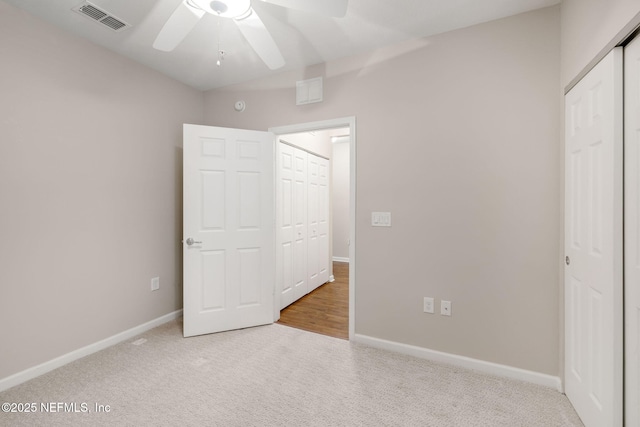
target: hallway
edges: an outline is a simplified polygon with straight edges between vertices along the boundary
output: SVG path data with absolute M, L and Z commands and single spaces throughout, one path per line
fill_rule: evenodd
M 349 263 L 333 261 L 333 270 L 335 281 L 326 283 L 282 310 L 280 319 L 278 323 L 288 326 L 338 338 L 348 339 L 349 315 Z

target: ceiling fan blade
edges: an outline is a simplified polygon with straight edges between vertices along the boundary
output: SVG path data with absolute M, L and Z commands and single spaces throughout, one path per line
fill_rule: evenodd
M 158 50 L 165 51 L 172 51 L 186 36 L 195 26 L 205 13 L 203 10 L 191 6 L 187 4 L 187 0 L 183 0 L 164 25 L 154 42 L 153 47 Z
M 348 4 L 348 0 L 262 0 L 265 2 L 293 9 L 301 10 L 333 17 L 344 17 L 347 11 Z
M 251 46 L 258 55 L 269 68 L 273 70 L 283 67 L 285 65 L 285 61 L 279 49 L 271 35 L 264 25 L 262 21 L 254 10 L 251 10 L 251 13 L 246 17 L 235 20 L 240 31 Z

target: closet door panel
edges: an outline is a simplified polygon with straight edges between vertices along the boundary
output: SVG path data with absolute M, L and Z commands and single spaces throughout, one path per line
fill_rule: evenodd
M 280 295 L 280 310 L 295 301 L 294 291 L 295 253 L 296 248 L 295 241 L 295 181 L 294 177 L 295 159 L 295 149 L 285 144 L 277 144 L 276 185 L 276 219 L 277 229 L 276 284 L 277 291 Z
M 329 161 L 286 144 L 279 143 L 277 153 L 278 165 L 276 201 L 278 211 L 276 217 L 278 234 L 277 239 L 278 254 L 277 275 L 277 289 L 280 294 L 280 310 L 328 281 L 331 269 L 329 253 L 330 210 Z
M 319 232 L 319 159 L 317 156 L 309 154 L 307 163 L 308 169 L 308 177 L 307 194 L 308 198 L 307 225 L 308 229 L 307 258 L 308 291 L 310 292 L 315 289 L 321 284 L 320 279 L 320 270 L 319 253 L 320 249 Z
M 616 48 L 589 72 L 565 97 L 565 267 L 565 392 L 586 427 L 622 426 L 623 371 L 622 226 L 622 51 Z
M 299 149 L 295 149 L 294 160 L 294 192 L 293 207 L 294 235 L 294 248 L 293 253 L 294 271 L 293 275 L 294 289 L 294 299 L 296 300 L 302 297 L 308 293 L 307 276 L 307 179 L 307 158 L 308 154 L 304 151 Z
M 329 209 L 330 199 L 329 176 L 329 160 L 321 158 L 318 161 L 318 241 L 319 284 L 323 284 L 329 281 L 330 264 L 329 253 Z

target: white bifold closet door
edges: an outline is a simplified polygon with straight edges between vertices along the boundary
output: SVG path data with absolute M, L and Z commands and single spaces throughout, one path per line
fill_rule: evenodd
M 282 309 L 328 281 L 329 277 L 329 161 L 298 148 L 282 143 L 277 143 L 276 183 L 277 260 L 276 275 L 277 290 L 280 294 L 280 308 Z
M 280 308 L 285 307 L 305 295 L 308 291 L 307 280 L 307 152 L 285 144 L 277 143 L 276 190 L 277 250 L 276 256 L 277 264 L 277 287 L 281 295 L 281 300 Z
M 625 426 L 640 426 L 640 39 L 637 38 L 625 47 L 625 130 L 624 134 L 625 146 L 625 330 Z
M 622 245 L 622 49 L 616 48 L 590 71 L 565 97 L 565 256 L 565 390 L 567 395 L 586 427 L 613 427 L 622 425 L 623 354 Z
M 328 240 L 329 191 L 328 184 L 328 160 L 309 154 L 307 163 L 308 169 L 308 194 L 308 260 L 307 264 L 309 293 L 329 280 Z

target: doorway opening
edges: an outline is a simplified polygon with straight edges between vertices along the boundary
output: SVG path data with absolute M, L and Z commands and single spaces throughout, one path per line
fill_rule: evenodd
M 333 146 L 340 146 L 341 156 L 347 149 L 347 158 L 346 171 L 340 171 L 348 187 L 348 191 L 346 205 L 344 210 L 348 217 L 342 226 L 338 225 L 334 229 L 333 225 L 339 221 L 330 220 L 330 236 L 329 255 L 331 270 L 329 286 L 322 286 L 300 299 L 301 305 L 324 298 L 324 304 L 331 302 L 325 299 L 333 294 L 337 296 L 342 295 L 341 302 L 339 296 L 332 310 L 346 305 L 348 309 L 346 315 L 347 319 L 341 319 L 349 325 L 346 335 L 344 329 L 340 338 L 346 338 L 353 339 L 355 332 L 355 287 L 356 257 L 355 224 L 356 202 L 356 139 L 355 116 L 337 119 L 271 128 L 268 130 L 275 134 L 278 142 L 283 139 L 291 144 L 293 134 L 317 134 L 330 135 L 329 153 L 321 147 L 307 146 L 293 143 L 306 151 L 330 158 L 333 157 Z M 276 292 L 276 300 L 274 318 L 277 320 L 281 318 L 280 292 Z M 330 201 L 334 201 L 334 194 L 331 193 Z M 327 323 L 326 327 L 330 329 L 334 327 Z M 329 213 L 334 214 L 333 205 Z M 300 329 L 308 329 L 301 325 Z M 335 187 L 332 181 L 331 188 Z M 286 323 L 285 319 L 280 323 Z M 318 319 L 314 320 L 318 324 Z

